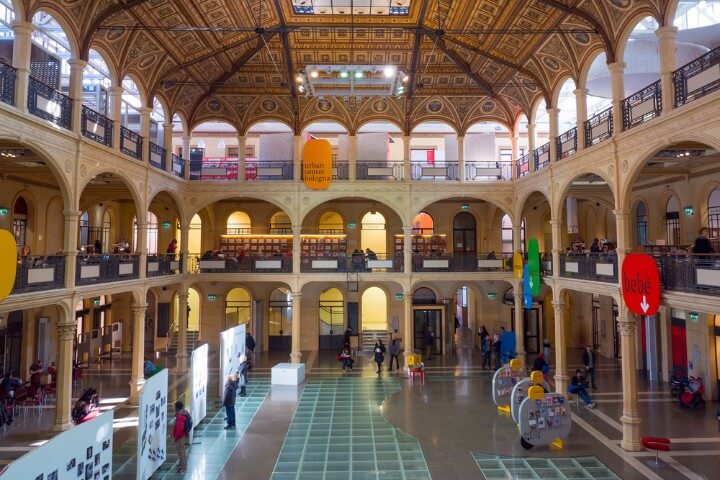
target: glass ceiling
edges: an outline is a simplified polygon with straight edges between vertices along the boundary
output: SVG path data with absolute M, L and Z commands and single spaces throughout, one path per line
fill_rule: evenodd
M 296 14 L 310 15 L 315 14 L 334 15 L 408 15 L 411 0 L 293 0 L 293 9 Z

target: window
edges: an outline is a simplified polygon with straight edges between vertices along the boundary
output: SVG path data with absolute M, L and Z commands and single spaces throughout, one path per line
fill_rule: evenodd
M 708 202 L 708 213 L 707 226 L 709 230 L 709 237 L 713 242 L 716 249 L 717 247 L 718 239 L 720 239 L 720 188 L 715 188 L 710 194 Z
M 512 149 L 500 149 L 500 161 L 505 162 L 511 162 L 512 160 Z
M 253 145 L 246 145 L 245 150 L 245 154 L 246 158 L 254 158 L 255 156 L 255 146 Z
M 147 212 L 146 221 L 146 250 L 148 255 L 157 255 L 158 251 L 158 221 L 156 215 L 151 212 Z M 138 245 L 138 229 L 137 218 L 133 218 L 133 241 L 134 251 L 139 252 Z
M 413 220 L 412 235 L 430 235 L 434 233 L 434 224 L 433 219 L 430 215 L 425 212 L 420 212 L 422 213 L 417 214 Z
M 666 208 L 666 241 L 668 245 L 680 245 L 681 239 L 680 231 L 679 200 L 673 195 L 668 201 Z
M 648 243 L 647 228 L 648 230 L 648 215 L 646 206 L 644 202 L 640 202 L 637 207 L 636 214 L 636 240 L 638 245 L 644 245 Z
M 503 217 L 501 226 L 502 244 L 502 253 L 506 254 L 510 254 L 514 253 L 513 246 L 513 226 L 509 216 L 507 214 Z M 523 219 L 521 224 L 520 235 L 521 251 L 525 252 L 525 220 Z
M 13 208 L 13 232 L 19 249 L 26 245 L 26 236 L 28 221 L 28 207 L 26 202 L 23 197 L 18 197 Z
M 229 146 L 227 147 L 226 148 L 226 152 L 225 156 L 228 158 L 238 158 L 239 156 L 239 147 L 237 146 Z
M 434 165 L 435 161 L 435 149 L 422 148 L 418 149 L 414 147 L 411 151 L 411 162 L 425 162 L 430 165 Z

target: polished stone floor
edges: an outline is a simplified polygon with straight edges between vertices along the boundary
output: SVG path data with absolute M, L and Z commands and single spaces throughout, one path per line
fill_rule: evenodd
M 249 398 L 238 400 L 238 428 L 234 433 L 222 430 L 223 413 L 217 399 L 217 369 L 210 370 L 208 415 L 199 428 L 188 454 L 188 474 L 177 475 L 176 458 L 172 447 L 166 463 L 153 478 L 292 479 L 484 479 L 605 478 L 667 480 L 720 478 L 720 439 L 714 401 L 693 412 L 678 406 L 664 383 L 648 382 L 640 372 L 638 376 L 641 435 L 669 436 L 673 441 L 672 452 L 660 456 L 670 465 L 658 470 L 645 464 L 655 455 L 650 452 L 627 453 L 620 449 L 622 393 L 619 362 L 602 358 L 596 375 L 599 389 L 591 392 L 599 407 L 593 410 L 573 405 L 573 427 L 563 449 L 537 447 L 529 452 L 520 447 L 517 429 L 508 415 L 497 412 L 490 400 L 491 371 L 481 369 L 478 354 L 435 358 L 428 363 L 426 383 L 410 383 L 402 374 L 384 371 L 378 379 L 371 357 L 358 356 L 356 372 L 343 376 L 334 352 L 304 353 L 303 358 L 307 362 L 308 380 L 302 387 L 269 387 L 270 366 L 288 357 L 282 353 L 259 355 L 256 368 L 250 374 Z M 136 408 L 127 404 L 129 358 L 123 357 L 87 369 L 83 383 L 101 388 L 103 408 L 115 410 L 114 457 L 115 478 L 131 478 L 137 417 Z M 12 426 L 0 432 L 0 465 L 9 463 L 52 436 L 53 406 L 49 405 L 20 415 Z M 180 398 L 187 392 L 187 368 L 167 362 L 170 372 L 169 398 Z M 571 352 L 571 371 L 579 361 L 579 352 Z

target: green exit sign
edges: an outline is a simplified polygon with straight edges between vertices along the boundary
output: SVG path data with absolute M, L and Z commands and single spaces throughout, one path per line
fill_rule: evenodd
M 463 210 L 467 210 L 469 209 L 469 205 L 465 203 L 464 203 L 460 205 L 460 209 Z
M 690 312 L 689 315 L 690 320 L 695 321 L 697 321 L 699 318 L 699 314 L 696 312 Z
M 403 300 L 404 298 L 404 294 L 402 293 L 396 293 L 395 295 L 395 299 L 398 300 Z
M 217 295 L 213 294 L 208 294 L 207 298 L 209 302 L 210 301 L 213 302 L 217 300 Z

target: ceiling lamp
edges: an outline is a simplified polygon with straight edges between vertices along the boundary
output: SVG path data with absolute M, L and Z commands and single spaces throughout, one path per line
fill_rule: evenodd
M 383 71 L 384 77 L 387 78 L 391 78 L 395 75 L 396 71 L 395 67 L 393 66 L 386 66 Z

